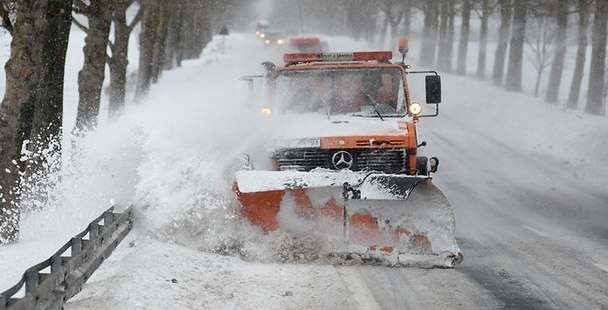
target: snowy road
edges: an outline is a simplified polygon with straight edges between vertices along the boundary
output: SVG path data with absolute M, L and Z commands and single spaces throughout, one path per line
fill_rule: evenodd
M 466 259 L 454 270 L 296 264 L 259 263 L 199 251 L 225 236 L 234 237 L 234 223 L 226 224 L 226 201 L 231 198 L 228 154 L 237 154 L 250 139 L 243 139 L 243 131 L 254 137 L 257 124 L 233 120 L 248 112 L 231 106 L 236 100 L 235 82 L 240 75 L 254 73 L 262 59 L 270 56 L 270 51 L 251 47 L 258 42 L 249 36 L 237 35 L 229 40 L 229 54 L 221 55 L 211 46 L 201 60 L 187 63 L 184 68 L 166 73 L 150 94 L 150 102 L 132 107 L 121 120 L 102 126 L 100 132 L 89 136 L 80 175 L 73 176 L 74 188 L 68 188 L 59 213 L 63 221 L 41 221 L 58 217 L 43 212 L 25 221 L 24 240 L 16 246 L 0 249 L 0 257 L 15 262 L 0 269 L 8 277 L 0 279 L 5 286 L 17 279 L 24 267 L 39 261 L 46 253 L 32 255 L 43 240 L 37 240 L 39 222 L 47 223 L 42 231 L 49 240 L 43 249 L 51 251 L 87 219 L 106 207 L 108 200 L 141 204 L 135 230 L 66 308 L 71 309 L 565 309 L 608 309 L 608 169 L 608 121 L 542 104 L 528 95 L 507 93 L 484 82 L 444 74 L 443 79 L 445 103 L 440 118 L 423 120 L 420 126 L 421 139 L 428 141 L 427 154 L 440 157 L 441 165 L 435 180 L 455 207 L 457 236 Z M 346 39 L 331 38 L 345 50 L 357 44 Z M 183 217 L 193 219 L 182 226 L 174 226 Z M 169 237 L 161 233 L 171 227 Z M 62 222 L 74 228 L 59 227 Z M 72 210 L 87 207 L 80 213 Z
M 422 120 L 421 129 L 422 139 L 429 142 L 427 153 L 441 158 L 441 168 L 434 181 L 444 190 L 455 208 L 458 238 L 465 255 L 465 261 L 454 270 L 401 269 L 371 266 L 283 265 L 246 262 L 233 258 L 217 258 L 181 247 L 143 239 L 141 246 L 120 250 L 117 258 L 111 259 L 72 304 L 72 309 L 157 308 L 172 306 L 183 309 L 207 307 L 226 309 L 327 309 L 558 309 L 607 309 L 608 304 L 608 197 L 606 169 L 601 167 L 608 157 L 608 123 L 603 119 L 590 119 L 578 113 L 570 113 L 543 104 L 526 95 L 507 93 L 486 83 L 444 74 L 444 103 L 440 118 Z M 167 285 L 168 278 L 190 281 L 185 285 Z M 189 68 L 184 75 L 191 75 L 201 69 Z M 110 305 L 98 306 L 109 299 Z M 598 161 L 598 168 L 589 166 Z M 235 68 L 233 74 L 243 74 Z M 220 77 L 231 76 L 223 72 Z
M 608 305 L 608 239 L 606 222 L 608 218 L 608 192 L 574 177 L 572 171 L 549 159 L 517 151 L 496 139 L 476 130 L 467 127 L 466 122 L 454 119 L 446 106 L 444 116 L 435 122 L 438 127 L 429 132 L 430 147 L 442 160 L 442 171 L 435 180 L 449 197 L 456 211 L 457 236 L 465 254 L 465 262 L 453 270 L 421 270 L 366 267 L 349 268 L 361 274 L 371 292 L 382 309 L 462 309 L 482 308 L 527 309 L 606 309 Z M 449 102 L 455 107 L 461 102 Z

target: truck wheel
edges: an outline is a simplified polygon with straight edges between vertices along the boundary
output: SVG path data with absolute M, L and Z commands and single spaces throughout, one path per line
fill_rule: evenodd
M 419 175 L 429 175 L 428 170 L 428 158 L 423 156 L 419 156 L 421 157 L 417 157 L 416 163 L 417 173 Z

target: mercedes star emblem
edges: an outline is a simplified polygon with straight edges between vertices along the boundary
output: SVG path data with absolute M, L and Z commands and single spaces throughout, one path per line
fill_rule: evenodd
M 340 151 L 335 153 L 332 157 L 332 163 L 335 168 L 340 170 L 347 169 L 351 168 L 354 162 L 354 160 L 353 155 L 348 152 L 344 151 Z

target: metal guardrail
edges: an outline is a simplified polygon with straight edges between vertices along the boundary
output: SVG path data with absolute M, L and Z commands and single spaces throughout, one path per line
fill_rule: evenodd
M 0 293 L 0 310 L 51 309 L 62 309 L 64 303 L 79 292 L 93 273 L 112 252 L 130 231 L 133 225 L 133 206 L 120 213 L 114 213 L 114 206 L 90 223 L 87 228 L 73 238 L 48 259 L 26 270 L 21 280 L 14 286 L 6 291 Z M 20 298 L 13 297 L 25 287 L 25 295 Z M 65 256 L 67 251 L 70 250 L 70 256 Z M 50 268 L 50 272 L 45 270 Z

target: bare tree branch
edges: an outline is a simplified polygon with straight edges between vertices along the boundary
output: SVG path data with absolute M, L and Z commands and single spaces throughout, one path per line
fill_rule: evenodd
M 136 26 L 141 20 L 143 16 L 144 11 L 144 7 L 140 7 L 136 15 L 129 25 L 128 27 L 129 31 L 129 33 L 133 31 L 133 30 Z
M 1 4 L 0 2 L 0 15 L 2 19 L 2 25 L 12 36 L 14 27 L 10 18 L 9 11 L 5 6 L 3 0 Z
M 88 32 L 88 28 L 81 23 L 75 16 L 72 16 L 72 21 L 74 25 L 75 25 L 84 32 L 86 33 Z

